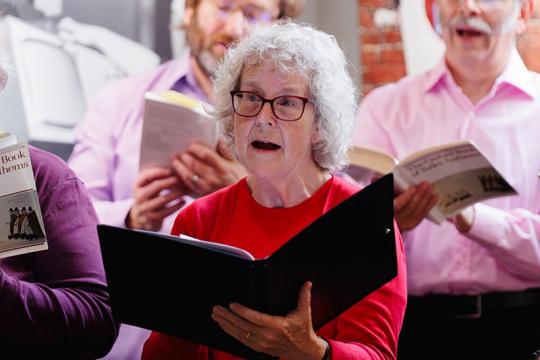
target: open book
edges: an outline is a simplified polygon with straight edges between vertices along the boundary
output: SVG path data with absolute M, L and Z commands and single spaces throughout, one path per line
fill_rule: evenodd
M 228 306 L 231 302 L 237 302 L 269 314 L 284 315 L 296 308 L 299 289 L 308 280 L 313 283 L 311 301 L 313 325 L 316 330 L 397 275 L 396 248 L 393 221 L 393 186 L 392 175 L 388 175 L 355 194 L 309 225 L 271 255 L 263 259 L 257 259 L 241 249 L 190 238 L 130 230 L 103 225 L 98 226 L 98 230 L 114 316 L 120 321 L 182 338 L 247 358 L 260 358 L 261 356 L 226 334 L 210 317 L 214 305 Z
M 0 258 L 12 256 L 47 249 L 47 243 L 45 235 L 43 220 L 41 212 L 27 144 L 18 144 L 12 134 L 0 131 Z
M 453 143 L 432 147 L 416 152 L 399 161 L 390 155 L 370 149 L 355 147 L 349 152 L 350 167 L 348 173 L 357 180 L 370 181 L 365 177 L 393 172 L 397 191 L 401 191 L 425 181 L 432 183 L 439 198 L 439 203 L 430 211 L 429 218 L 439 224 L 462 209 L 475 203 L 491 198 L 516 194 L 515 190 L 494 166 L 489 161 L 472 141 L 461 141 Z
M 162 94 L 149 92 L 145 94 L 144 119 L 141 145 L 140 164 L 140 170 L 153 166 L 169 167 L 171 160 L 174 155 L 185 151 L 191 143 L 198 141 L 215 148 L 218 140 L 217 122 L 210 118 L 205 109 L 209 105 L 177 92 L 168 91 Z

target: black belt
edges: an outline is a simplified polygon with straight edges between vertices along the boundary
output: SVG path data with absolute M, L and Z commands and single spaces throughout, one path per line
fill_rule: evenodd
M 535 288 L 517 292 L 496 292 L 474 295 L 451 295 L 433 294 L 422 296 L 409 296 L 408 305 L 412 311 L 422 311 L 432 315 L 439 314 L 449 315 L 455 318 L 463 318 L 472 319 L 479 318 L 486 314 L 498 312 L 503 309 L 507 309 L 540 306 L 540 288 Z

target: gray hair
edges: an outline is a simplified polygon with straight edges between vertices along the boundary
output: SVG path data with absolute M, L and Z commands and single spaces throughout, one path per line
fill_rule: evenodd
M 230 90 L 238 90 L 241 75 L 245 65 L 269 64 L 283 74 L 292 73 L 305 76 L 308 82 L 311 100 L 315 107 L 315 120 L 319 130 L 320 140 L 313 145 L 312 154 L 315 162 L 322 170 L 333 171 L 343 168 L 347 163 L 347 151 L 351 145 L 351 136 L 357 105 L 357 91 L 346 68 L 345 56 L 334 37 L 307 25 L 298 25 L 289 20 L 284 20 L 269 26 L 259 28 L 241 40 L 228 51 L 223 61 L 218 68 L 214 84 L 214 114 L 219 122 L 223 134 L 230 145 L 234 144 L 233 125 L 233 112 L 230 94 Z

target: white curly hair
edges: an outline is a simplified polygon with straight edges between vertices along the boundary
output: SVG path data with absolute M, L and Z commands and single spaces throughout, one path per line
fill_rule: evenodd
M 288 20 L 282 20 L 270 26 L 256 28 L 249 36 L 242 39 L 229 50 L 217 70 L 214 82 L 214 108 L 212 112 L 219 122 L 223 134 L 230 144 L 234 146 L 233 123 L 233 112 L 230 91 L 239 89 L 241 75 L 245 65 L 267 64 L 284 74 L 298 74 L 307 78 L 310 97 L 315 107 L 315 120 L 319 130 L 320 140 L 313 144 L 312 155 L 315 162 L 321 169 L 332 172 L 341 169 L 347 165 L 347 151 L 351 145 L 351 135 L 357 107 L 357 91 L 347 70 L 345 57 L 335 38 L 308 25 L 300 25 Z

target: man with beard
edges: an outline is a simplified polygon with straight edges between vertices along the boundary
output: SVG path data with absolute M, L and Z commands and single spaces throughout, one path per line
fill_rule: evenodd
M 216 150 L 198 143 L 192 144 L 185 154 L 180 154 L 173 159 L 169 168 L 150 168 L 139 172 L 138 163 L 140 150 L 143 118 L 144 93 L 148 91 L 159 92 L 174 90 L 207 102 L 212 94 L 212 79 L 215 68 L 230 44 L 250 31 L 255 25 L 270 23 L 282 17 L 294 17 L 302 10 L 304 0 L 187 0 L 185 5 L 184 24 L 189 51 L 183 58 L 167 62 L 151 73 L 125 79 L 104 90 L 96 98 L 76 131 L 76 143 L 69 164 L 85 182 L 91 195 L 101 223 L 130 228 L 169 232 L 178 209 L 188 200 L 186 193 L 206 194 L 233 183 L 245 175 L 245 170 L 227 155 L 227 150 L 220 146 Z M 113 359 L 131 359 L 140 358 L 141 348 L 150 331 L 122 325 L 119 338 L 108 358 Z
M 532 11 L 533 0 L 426 0 L 426 7 L 433 25 L 446 45 L 444 59 L 434 69 L 373 91 L 362 103 L 354 143 L 390 153 L 399 158 L 432 145 L 468 139 L 474 141 L 516 189 L 520 195 L 489 200 L 469 207 L 439 226 L 424 218 L 438 200 L 430 183 L 423 183 L 408 189 L 395 197 L 395 216 L 404 237 L 407 255 L 409 300 L 398 353 L 400 359 L 452 358 L 459 359 L 530 359 L 540 340 L 540 182 L 537 175 L 540 168 L 540 101 L 540 75 L 527 70 L 515 47 L 516 37 L 523 31 Z

